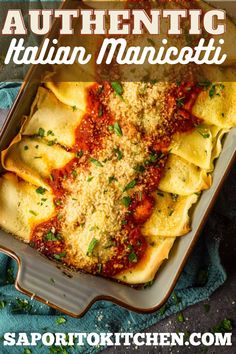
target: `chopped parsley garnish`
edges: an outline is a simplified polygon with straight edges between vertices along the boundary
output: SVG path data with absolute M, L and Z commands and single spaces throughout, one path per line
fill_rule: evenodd
M 0 301 L 0 310 L 4 308 L 6 304 L 5 301 L 1 300 Z
M 179 108 L 183 107 L 185 102 L 185 97 L 184 96 L 176 99 L 176 103 Z
M 95 166 L 99 167 L 103 167 L 102 163 L 99 161 L 93 158 L 90 158 L 90 162 L 94 164 Z
M 100 273 L 102 272 L 102 264 L 100 263 L 98 263 L 98 268 L 97 272 Z
M 74 178 L 75 178 L 79 175 L 78 174 L 76 170 L 72 170 L 72 172 L 71 173 Z
M 116 242 L 112 240 L 109 240 L 105 246 L 104 245 L 104 249 L 106 249 L 116 246 Z
M 165 156 L 165 154 L 163 153 L 158 153 L 154 151 L 153 150 L 150 154 L 148 159 L 144 161 L 145 166 L 146 165 L 149 165 L 157 162 L 157 160 L 158 160 Z
M 227 332 L 231 332 L 233 328 L 233 324 L 231 320 L 229 319 L 225 319 L 223 320 L 217 325 L 212 328 L 214 332 L 220 332 L 222 333 Z
M 48 141 L 47 145 L 50 146 L 52 146 L 56 144 L 57 140 L 55 139 L 53 140 Z
M 28 211 L 32 214 L 32 215 L 37 216 L 37 213 L 35 211 L 31 210 Z
M 66 256 L 66 252 L 62 252 L 62 253 L 55 254 L 53 255 L 54 259 L 59 260 L 60 260 Z
M 133 252 L 131 252 L 128 257 L 129 262 L 136 263 L 138 260 L 137 255 Z
M 182 323 L 186 320 L 185 319 L 182 312 L 180 312 L 177 317 L 178 322 Z
M 117 136 L 121 137 L 123 134 L 122 130 L 118 122 L 115 122 L 113 128 L 114 128 L 114 132 L 115 132 Z
M 160 308 L 159 312 L 161 316 L 162 315 L 163 316 L 165 314 L 167 307 L 168 306 L 164 305 Z
M 76 152 L 76 156 L 77 158 L 81 158 L 83 155 L 83 150 L 79 150 L 81 151 Z
M 91 182 L 92 181 L 94 177 L 93 176 L 89 176 L 87 179 L 87 182 Z
M 171 216 L 174 212 L 174 210 L 172 208 L 169 212 L 168 216 Z
M 54 204 L 58 206 L 62 205 L 62 200 L 60 199 L 56 199 L 55 201 L 54 199 Z
M 46 189 L 42 187 L 38 187 L 36 190 L 36 193 L 43 195 L 46 191 Z
M 98 113 L 98 117 L 102 117 L 103 113 L 103 107 L 101 104 L 99 107 Z
M 55 135 L 52 130 L 48 130 L 47 132 L 47 136 L 52 135 L 50 136 L 55 136 Z
M 197 132 L 205 139 L 209 138 L 210 137 L 210 133 L 205 132 L 199 129 L 197 129 Z
M 28 313 L 32 310 L 32 306 L 29 302 L 28 300 L 24 299 L 22 299 L 18 298 L 17 300 L 16 298 L 16 304 L 14 306 L 12 311 L 15 312 L 24 312 Z
M 137 180 L 135 179 L 133 180 L 127 184 L 123 190 L 123 192 L 125 192 L 135 187 L 137 183 Z
M 113 182 L 118 181 L 116 177 L 114 176 L 110 176 L 108 179 L 109 184 L 111 184 Z
M 121 160 L 123 158 L 123 154 L 121 150 L 118 148 L 114 148 L 113 150 L 116 155 L 118 160 Z
M 180 301 L 175 292 L 174 291 L 172 297 L 173 299 L 175 304 L 178 305 L 179 305 Z
M 14 273 L 14 269 L 11 267 L 7 269 L 6 279 L 6 283 L 9 284 L 13 284 L 15 281 Z
M 56 324 L 59 325 L 65 324 L 67 322 L 66 318 L 62 317 L 58 317 L 56 320 Z
M 95 247 L 98 243 L 99 241 L 95 238 L 93 238 L 90 243 L 88 247 L 87 254 L 87 256 L 91 256 L 93 252 Z
M 212 84 L 210 81 L 206 80 L 205 81 L 199 82 L 198 82 L 197 86 L 203 88 L 205 90 L 209 89 L 209 88 Z
M 61 235 L 59 234 L 55 234 L 51 231 L 49 231 L 49 233 L 48 231 L 46 235 L 45 233 L 44 239 L 47 241 L 59 241 L 61 239 Z
M 26 151 L 30 148 L 26 145 L 24 147 L 25 152 Z
M 126 196 L 122 198 L 122 203 L 127 209 L 129 207 L 132 201 L 131 197 L 127 196 Z
M 111 85 L 117 96 L 119 96 L 122 100 L 123 98 L 122 96 L 124 91 L 121 83 L 117 82 L 112 82 Z
M 150 281 L 145 283 L 144 285 L 144 289 L 148 288 L 152 286 L 154 282 L 154 280 L 152 280 Z
M 74 112 L 77 110 L 77 106 L 76 105 L 72 106 L 73 113 Z
M 37 135 L 42 138 L 45 136 L 45 130 L 43 128 L 39 128 L 38 131 Z
M 143 173 L 145 170 L 145 169 L 144 165 L 140 164 L 139 164 L 135 166 L 134 169 L 135 171 L 139 173 Z
M 28 348 L 25 348 L 23 352 L 23 354 L 31 354 L 32 352 L 32 350 Z
M 212 98 L 215 96 L 219 96 L 221 95 L 221 91 L 226 87 L 222 84 L 213 84 L 210 89 L 209 92 L 209 97 Z

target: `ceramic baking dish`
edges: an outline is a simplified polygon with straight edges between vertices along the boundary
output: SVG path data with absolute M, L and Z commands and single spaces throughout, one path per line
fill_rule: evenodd
M 173 247 L 168 261 L 164 262 L 157 275 L 155 282 L 151 287 L 140 290 L 97 276 L 66 270 L 44 257 L 28 245 L 18 240 L 0 229 L 0 250 L 16 260 L 18 264 L 18 272 L 15 284 L 16 288 L 23 293 L 74 317 L 81 317 L 95 301 L 103 299 L 111 301 L 132 310 L 145 313 L 154 311 L 163 305 L 171 293 L 191 252 L 224 180 L 234 160 L 236 153 L 236 127 L 227 134 L 224 141 L 222 153 L 217 161 L 213 176 L 213 184 L 211 188 L 203 193 L 199 201 L 192 212 L 192 231 L 185 236 L 178 238 Z M 21 117 L 28 114 L 40 82 L 38 78 L 43 74 L 42 67 L 34 66 L 30 70 L 13 106 L 0 132 L 0 151 L 6 148 L 16 134 L 21 124 Z M 0 173 L 3 169 L 0 165 Z
M 138 290 L 122 284 L 97 276 L 60 269 L 56 263 L 50 261 L 28 245 L 21 242 L 4 231 L 0 231 L 0 250 L 18 261 L 18 272 L 15 285 L 18 290 L 72 316 L 81 316 L 96 300 L 107 299 L 133 310 L 144 312 L 150 312 L 159 308 L 167 299 L 173 289 L 187 259 L 191 252 L 226 175 L 230 168 L 236 154 L 236 127 L 227 134 L 224 141 L 222 153 L 217 161 L 213 176 L 213 186 L 208 190 L 203 192 L 202 196 L 192 212 L 192 231 L 185 236 L 178 238 L 170 254 L 169 260 L 164 262 L 158 273 L 154 284 L 149 288 Z M 4 149 L 11 141 L 20 125 L 20 117 L 28 113 L 39 83 L 32 80 L 36 70 L 32 70 L 28 79 L 22 86 L 19 94 L 5 122 L 0 134 L 0 150 Z

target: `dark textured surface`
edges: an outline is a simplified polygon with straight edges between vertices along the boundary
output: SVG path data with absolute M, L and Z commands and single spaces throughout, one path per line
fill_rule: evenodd
M 147 332 L 159 332 L 163 333 L 178 332 L 207 332 L 224 319 L 227 318 L 232 320 L 236 326 L 236 322 L 236 226 L 236 165 L 234 165 L 222 189 L 205 227 L 206 230 L 214 228 L 217 232 L 217 237 L 221 237 L 221 243 L 220 250 L 222 262 L 225 268 L 228 277 L 226 282 L 211 296 L 209 300 L 190 307 L 183 311 L 185 322 L 179 323 L 176 315 L 171 316 L 144 331 Z M 123 353 L 121 354 L 135 353 L 139 354 L 146 353 L 151 354 L 164 353 L 189 353 L 198 354 L 202 353 L 215 354 L 222 353 L 226 354 L 236 353 L 236 331 L 234 327 L 232 339 L 233 345 L 232 347 L 179 347 L 180 348 L 172 347 L 159 348 L 155 347 L 136 347 L 132 346 L 128 348 L 111 348 L 103 351 L 104 354 L 110 354 Z M 209 304 L 210 308 L 207 314 L 203 304 Z

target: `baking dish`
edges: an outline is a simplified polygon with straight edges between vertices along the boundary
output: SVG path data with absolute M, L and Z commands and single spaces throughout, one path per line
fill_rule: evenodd
M 213 184 L 210 190 L 204 192 L 193 212 L 192 219 L 192 231 L 183 238 L 179 238 L 171 252 L 169 260 L 163 264 L 152 287 L 140 290 L 106 279 L 79 272 L 68 271 L 59 267 L 56 263 L 50 261 L 25 244 L 11 237 L 6 233 L 0 230 L 0 250 L 17 260 L 19 269 L 16 281 L 16 288 L 26 294 L 72 316 L 79 317 L 98 299 L 107 299 L 133 310 L 144 312 L 150 312 L 156 310 L 167 300 L 195 243 L 225 176 L 233 161 L 236 149 L 234 145 L 236 129 L 232 129 L 225 139 L 222 153 L 217 162 L 213 177 Z M 40 82 L 37 78 L 41 77 L 40 67 L 33 67 L 27 77 L 0 133 L 0 150 L 5 149 L 15 135 L 21 124 L 20 117 L 27 115 Z
M 18 272 L 15 285 L 18 290 L 72 316 L 79 317 L 97 300 L 103 299 L 112 301 L 133 310 L 141 312 L 150 312 L 159 308 L 167 299 L 174 287 L 187 259 L 191 252 L 209 212 L 219 191 L 224 179 L 232 164 L 236 153 L 236 127 L 227 134 L 224 142 L 222 153 L 217 161 L 213 176 L 213 185 L 209 190 L 205 191 L 193 211 L 192 216 L 192 231 L 185 236 L 178 239 L 171 251 L 169 260 L 163 264 L 153 285 L 149 288 L 138 290 L 107 279 L 78 272 L 68 271 L 59 267 L 56 263 L 50 261 L 26 244 L 12 237 L 5 232 L 0 231 L 0 250 L 18 261 Z M 31 70 L 27 82 L 24 83 L 0 133 L 0 150 L 4 149 L 15 135 L 20 123 L 19 117 L 27 114 L 37 89 L 39 82 L 34 81 L 35 70 Z

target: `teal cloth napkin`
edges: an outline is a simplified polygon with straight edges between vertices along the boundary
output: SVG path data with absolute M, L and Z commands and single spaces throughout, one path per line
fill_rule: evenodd
M 137 314 L 122 308 L 109 302 L 101 301 L 95 303 L 82 319 L 78 319 L 70 318 L 34 300 L 30 299 L 16 291 L 13 284 L 13 274 L 16 274 L 17 267 L 14 261 L 5 255 L 0 254 L 0 338 L 6 332 L 38 332 L 42 333 L 47 332 L 106 332 L 139 332 L 156 323 L 167 316 L 178 312 L 191 305 L 208 298 L 226 279 L 226 275 L 220 261 L 219 252 L 219 245 L 221 236 L 223 233 L 223 227 L 219 223 L 219 215 L 215 216 L 213 212 L 194 250 L 185 267 L 174 291 L 168 300 L 164 308 L 152 314 Z M 1 85 L 0 86 L 0 108 L 10 107 L 17 92 L 19 86 L 15 84 Z M 72 353 L 76 354 L 81 353 L 96 353 L 104 348 L 90 347 L 91 348 L 81 347 L 71 348 L 67 347 L 65 351 L 61 351 L 62 354 Z M 1 340 L 0 347 L 0 353 L 23 353 L 23 347 L 8 348 L 3 346 Z M 43 347 L 38 346 L 33 348 L 33 353 L 57 353 L 56 349 L 51 348 L 50 350 Z

